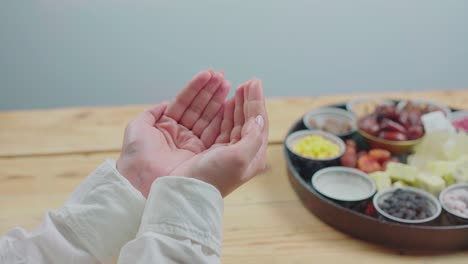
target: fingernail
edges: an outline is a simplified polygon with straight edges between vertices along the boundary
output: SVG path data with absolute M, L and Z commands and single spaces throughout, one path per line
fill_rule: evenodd
M 264 120 L 262 116 L 260 115 L 258 115 L 255 119 L 255 120 L 257 124 L 257 126 L 258 124 L 260 128 L 263 128 L 264 124 Z
M 224 74 L 224 70 L 221 70 L 220 72 L 224 78 L 225 72 Z
M 211 68 L 207 70 L 209 71 L 209 73 L 213 76 L 215 73 L 213 69 Z
M 260 86 L 260 80 L 258 79 L 254 79 L 254 81 L 252 83 L 252 87 L 256 87 Z

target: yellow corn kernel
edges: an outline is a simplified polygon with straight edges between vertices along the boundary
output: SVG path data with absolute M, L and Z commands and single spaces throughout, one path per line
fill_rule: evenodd
M 307 136 L 302 139 L 293 147 L 293 151 L 301 155 L 314 158 L 325 159 L 339 155 L 339 149 L 338 145 L 323 137 L 318 135 L 313 135 L 311 136 Z

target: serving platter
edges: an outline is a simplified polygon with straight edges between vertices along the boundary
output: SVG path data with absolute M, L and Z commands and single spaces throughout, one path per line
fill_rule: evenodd
M 322 195 L 316 190 L 312 186 L 310 182 L 310 175 L 305 175 L 299 166 L 293 165 L 291 154 L 287 150 L 286 144 L 284 147 L 284 153 L 287 164 L 288 175 L 291 185 L 307 209 L 324 222 L 338 230 L 356 238 L 402 250 L 445 250 L 468 249 L 468 223 L 455 223 L 451 221 L 446 213 L 442 213 L 440 217 L 434 222 L 429 224 L 415 225 L 405 224 L 394 222 L 381 218 L 371 217 L 356 209 L 330 199 Z M 294 132 L 306 129 L 301 116 L 288 131 L 288 135 Z M 363 140 L 359 134 L 355 134 L 354 139 L 362 144 Z M 345 109 L 345 104 L 337 104 L 330 107 Z

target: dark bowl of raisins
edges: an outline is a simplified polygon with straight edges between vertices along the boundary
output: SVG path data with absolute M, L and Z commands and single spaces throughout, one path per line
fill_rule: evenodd
M 408 224 L 426 224 L 438 218 L 442 211 L 442 208 L 438 199 L 431 194 L 423 190 L 411 187 L 399 187 L 385 190 L 378 193 L 374 196 L 373 201 L 374 206 L 378 213 L 385 218 L 392 221 Z

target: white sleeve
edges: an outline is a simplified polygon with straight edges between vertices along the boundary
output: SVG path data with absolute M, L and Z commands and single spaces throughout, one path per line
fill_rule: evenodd
M 0 263 L 4 264 L 25 263 L 72 263 L 76 264 L 85 263 L 115 263 L 121 249 L 123 245 L 136 236 L 140 224 L 145 202 L 144 198 L 115 168 L 115 161 L 108 160 L 102 164 L 79 186 L 61 209 L 47 213 L 41 226 L 29 233 L 23 229 L 15 228 L 0 238 Z
M 141 224 L 136 238 L 124 246 L 119 257 L 119 264 L 152 263 L 220 263 L 222 232 L 223 200 L 218 190 L 213 186 L 198 180 L 182 177 L 171 176 L 158 178 L 153 184 L 145 207 Z

